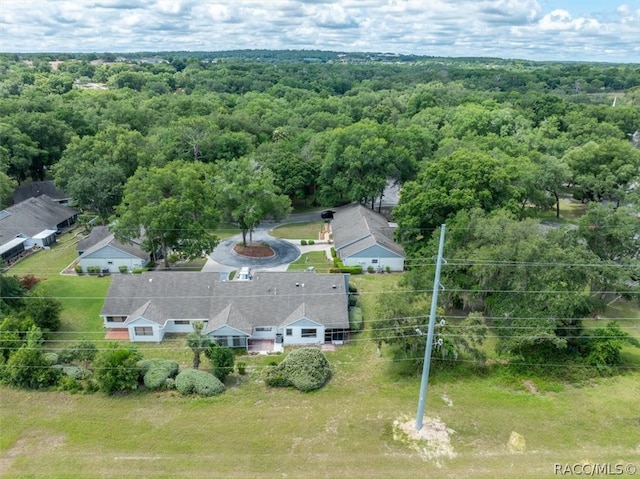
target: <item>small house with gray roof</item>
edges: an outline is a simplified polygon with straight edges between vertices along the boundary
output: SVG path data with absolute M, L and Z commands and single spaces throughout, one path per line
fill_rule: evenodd
M 394 241 L 393 236 L 394 227 L 390 225 L 384 216 L 359 204 L 351 204 L 336 210 L 331 225 L 335 251 L 345 266 L 361 266 L 365 270 L 372 266 L 376 271 L 404 271 L 405 252 L 402 246 Z
M 76 248 L 79 255 L 78 263 L 82 268 L 86 272 L 88 267 L 97 266 L 103 272 L 115 273 L 119 272 L 121 267 L 126 267 L 129 272 L 146 266 L 151 260 L 150 254 L 143 251 L 140 245 L 140 240 L 133 240 L 130 242 L 124 243 L 117 241 L 113 235 L 106 226 L 95 226 L 87 237 L 81 240 Z
M 287 345 L 318 345 L 326 343 L 340 343 L 346 339 L 349 331 L 348 308 L 348 274 L 319 274 L 312 272 L 256 272 L 249 281 L 221 281 L 219 273 L 162 271 L 131 275 L 114 275 L 101 312 L 105 328 L 116 337 L 127 336 L 131 342 L 161 342 L 167 333 L 192 333 L 194 321 L 204 322 L 204 333 L 220 344 L 235 348 L 246 348 L 251 352 L 258 343 L 260 350 L 280 350 Z
M 56 235 L 73 225 L 77 219 L 77 210 L 58 203 L 45 195 L 28 199 L 0 211 L 0 257 L 3 261 L 10 262 L 17 256 L 34 247 L 48 247 L 56 242 Z

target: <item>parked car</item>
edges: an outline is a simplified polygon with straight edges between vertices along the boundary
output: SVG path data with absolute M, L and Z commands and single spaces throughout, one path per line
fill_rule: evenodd
M 321 212 L 321 218 L 324 219 L 333 219 L 335 212 L 336 211 L 329 210 L 325 210 Z

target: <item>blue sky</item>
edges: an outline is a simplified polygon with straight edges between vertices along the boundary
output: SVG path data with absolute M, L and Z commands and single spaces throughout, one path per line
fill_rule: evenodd
M 640 0 L 308 0 L 0 0 L 0 52 L 117 52 L 175 50 L 208 51 L 238 49 L 317 49 L 339 51 L 366 51 L 408 53 L 438 56 L 489 56 L 538 60 L 573 60 L 640 63 Z

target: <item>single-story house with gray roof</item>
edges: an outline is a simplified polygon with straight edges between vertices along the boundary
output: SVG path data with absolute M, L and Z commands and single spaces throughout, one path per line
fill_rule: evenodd
M 56 235 L 76 222 L 78 212 L 74 209 L 56 202 L 44 194 L 38 197 L 28 199 L 0 211 L 0 254 L 3 261 L 10 261 L 25 251 L 34 247 L 47 247 L 56 242 Z
M 167 333 L 188 333 L 193 331 L 193 323 L 201 320 L 205 325 L 203 332 L 219 343 L 230 347 L 251 349 L 252 343 L 270 344 L 274 351 L 286 345 L 317 345 L 325 343 L 339 343 L 345 340 L 349 330 L 348 309 L 348 274 L 319 274 L 312 272 L 256 272 L 250 281 L 221 281 L 219 273 L 159 271 L 133 275 L 114 275 L 101 312 L 105 328 L 112 331 L 127 332 L 131 342 L 161 342 Z
M 393 236 L 394 227 L 390 225 L 384 216 L 359 204 L 350 204 L 336 210 L 331 225 L 335 250 L 337 255 L 346 266 L 355 266 L 360 265 L 365 271 L 371 266 L 377 271 L 385 271 L 387 267 L 391 271 L 404 271 L 405 252 L 402 246 L 394 241 Z
M 134 240 L 129 243 L 122 243 L 116 240 L 114 236 L 106 226 L 95 226 L 87 237 L 81 240 L 76 248 L 79 255 L 78 263 L 82 268 L 86 272 L 88 267 L 95 266 L 99 267 L 102 272 L 116 273 L 120 271 L 120 267 L 126 267 L 129 272 L 146 266 L 150 261 L 150 255 L 141 249 L 140 240 Z

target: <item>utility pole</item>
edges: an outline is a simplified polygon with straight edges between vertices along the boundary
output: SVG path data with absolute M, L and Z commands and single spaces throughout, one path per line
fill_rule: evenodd
M 443 259 L 443 251 L 446 225 L 442 223 L 441 229 L 434 281 L 429 321 L 427 339 L 425 347 L 425 354 L 423 366 L 419 400 L 415 426 L 417 431 L 421 431 L 423 424 L 423 420 L 428 384 L 428 380 L 435 325 L 435 320 L 437 308 L 438 294 L 440 287 L 440 281 L 441 267 Z

